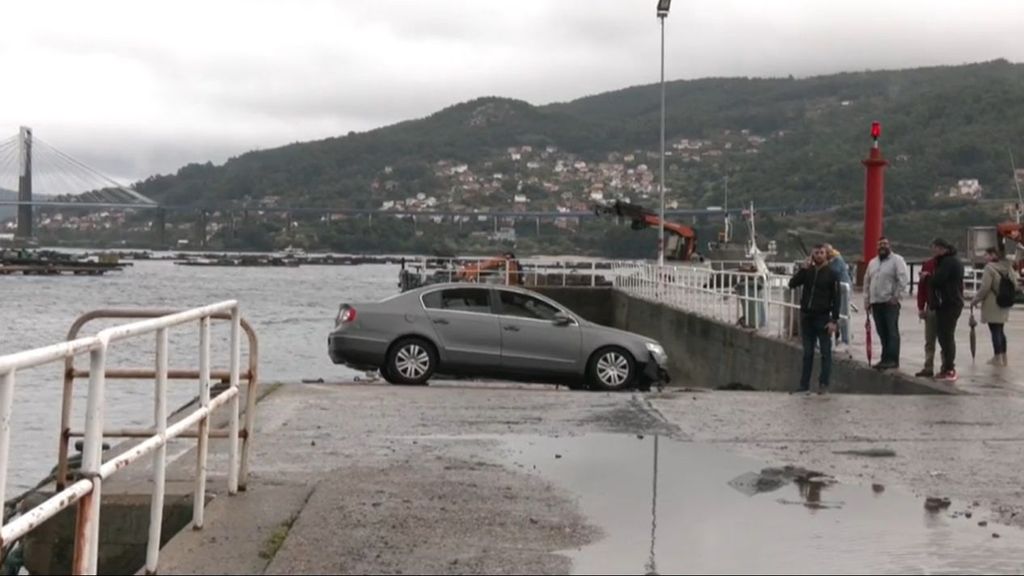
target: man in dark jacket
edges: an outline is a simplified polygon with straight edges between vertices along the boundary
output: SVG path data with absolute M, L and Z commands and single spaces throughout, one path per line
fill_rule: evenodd
M 929 280 L 928 301 L 928 308 L 935 312 L 938 343 L 941 348 L 942 365 L 941 370 L 936 379 L 955 383 L 958 377 L 955 367 L 956 351 L 955 335 L 956 327 L 964 306 L 963 291 L 964 269 L 953 246 L 941 238 L 936 238 L 931 245 L 936 264 L 934 272 Z
M 819 382 L 819 394 L 827 391 L 829 384 L 832 360 L 831 337 L 836 331 L 840 313 L 840 291 L 838 279 L 829 265 L 826 251 L 823 245 L 818 245 L 814 249 L 810 258 L 801 269 L 796 272 L 789 282 L 790 288 L 802 287 L 801 304 L 801 330 L 804 352 L 800 388 L 801 392 L 809 392 L 815 345 L 819 344 L 822 358 Z
M 917 293 L 917 305 L 919 318 L 925 322 L 925 363 L 923 369 L 915 375 L 919 377 L 935 377 L 934 365 L 937 336 L 937 321 L 936 312 L 929 307 L 931 277 L 934 273 L 937 263 L 937 259 L 933 257 L 923 263 L 919 277 Z

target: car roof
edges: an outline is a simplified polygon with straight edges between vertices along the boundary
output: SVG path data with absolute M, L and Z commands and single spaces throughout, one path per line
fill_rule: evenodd
M 440 283 L 423 286 L 409 292 L 410 293 L 422 294 L 428 291 L 457 288 L 458 289 L 474 288 L 487 289 L 498 289 L 526 294 L 544 296 L 536 292 L 525 288 L 500 284 L 479 283 L 469 282 L 452 282 L 450 283 Z

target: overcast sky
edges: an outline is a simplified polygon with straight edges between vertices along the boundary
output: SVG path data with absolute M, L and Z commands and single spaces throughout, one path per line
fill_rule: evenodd
M 369 129 L 429 114 L 445 106 L 484 95 L 508 96 L 542 104 L 658 80 L 659 35 L 654 0 L 292 0 L 65 0 L 31 0 L 0 3 L 0 141 L 23 124 L 33 126 L 37 137 L 123 181 L 174 171 L 186 162 L 221 162 L 242 152 Z M 666 78 L 683 79 L 711 76 L 803 76 L 843 71 L 966 63 L 1001 58 L 1024 62 L 1024 0 L 899 0 L 873 5 L 851 0 L 675 0 L 667 25 Z

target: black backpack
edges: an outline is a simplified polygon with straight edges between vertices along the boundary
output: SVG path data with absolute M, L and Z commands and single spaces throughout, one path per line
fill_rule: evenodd
M 1014 305 L 1016 296 L 1016 286 L 1010 275 L 1001 273 L 996 296 L 996 301 L 999 307 L 1004 308 L 1010 308 Z

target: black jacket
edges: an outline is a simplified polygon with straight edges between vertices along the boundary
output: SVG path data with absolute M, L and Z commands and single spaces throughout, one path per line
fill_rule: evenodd
M 964 305 L 963 292 L 964 268 L 955 251 L 938 257 L 936 268 L 929 281 L 929 308 L 936 310 L 947 310 L 962 309 Z
M 840 290 L 838 278 L 833 270 L 827 264 L 819 267 L 802 268 L 796 272 L 789 282 L 790 288 L 803 287 L 801 298 L 801 311 L 807 313 L 830 315 L 833 321 L 838 321 L 840 313 Z

